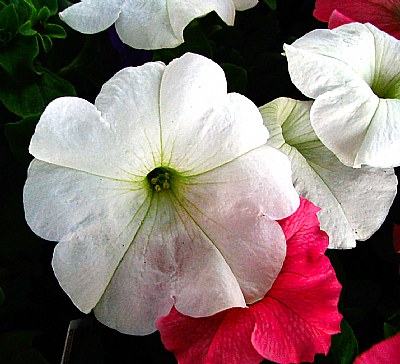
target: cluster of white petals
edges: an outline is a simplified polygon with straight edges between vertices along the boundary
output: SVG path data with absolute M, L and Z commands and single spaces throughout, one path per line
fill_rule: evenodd
M 236 10 L 245 10 L 255 6 L 259 0 L 137 0 L 84 0 L 69 7 L 59 14 L 61 19 L 74 29 L 82 33 L 91 34 L 99 32 L 108 28 L 115 23 L 116 31 L 123 42 L 135 48 L 142 49 L 154 49 L 175 47 L 184 42 L 183 31 L 188 24 L 194 19 L 215 11 L 226 24 L 233 25 Z
M 363 165 L 386 168 L 400 165 L 400 41 L 370 24 L 350 23 L 332 30 L 315 30 L 298 39 L 293 44 L 284 46 L 292 81 L 301 92 L 308 97 L 315 99 L 310 112 L 311 123 L 319 139 L 346 165 L 358 168 Z
M 397 179 L 393 168 L 383 169 L 364 166 L 357 169 L 343 165 L 332 152 L 324 146 L 315 133 L 310 123 L 310 110 L 312 106 L 312 101 L 298 101 L 286 98 L 279 98 L 261 107 L 260 110 L 270 134 L 267 144 L 277 148 L 286 154 L 292 162 L 293 182 L 298 193 L 313 202 L 321 208 L 318 214 L 322 229 L 329 234 L 329 248 L 348 249 L 356 246 L 356 240 L 366 240 L 380 227 L 387 215 L 397 192 Z
M 291 180 L 290 160 L 281 152 L 266 145 L 269 133 L 256 106 L 245 97 L 234 93 L 228 94 L 224 72 L 217 64 L 201 56 L 187 54 L 167 65 L 157 62 L 121 70 L 104 85 L 94 105 L 80 98 L 70 97 L 59 98 L 50 103 L 41 117 L 31 141 L 30 152 L 35 158 L 31 163 L 24 191 L 24 204 L 27 222 L 34 232 L 45 239 L 57 241 L 52 264 L 59 283 L 79 309 L 86 313 L 92 310 L 101 322 L 122 332 L 134 334 L 147 334 L 155 330 L 154 321 L 160 316 L 168 314 L 173 305 L 182 313 L 191 316 L 207 316 L 230 307 L 243 307 L 262 298 L 272 285 L 280 270 L 286 254 L 286 240 L 277 220 L 292 214 L 300 203 Z

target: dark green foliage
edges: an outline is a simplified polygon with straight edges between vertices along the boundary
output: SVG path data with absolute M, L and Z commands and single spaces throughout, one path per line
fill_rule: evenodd
M 354 360 L 359 353 L 357 340 L 351 327 L 349 323 L 343 318 L 341 325 L 341 333 L 336 335 L 332 338 L 331 349 L 332 354 L 335 364 L 352 364 Z
M 276 10 L 277 7 L 276 0 L 264 0 L 264 2 L 268 5 L 271 10 Z
M 66 37 L 66 33 L 59 20 L 56 16 L 58 9 L 57 0 L 3 0 L 0 4 L 0 100 L 7 109 L 17 115 L 23 117 L 42 112 L 47 104 L 56 97 L 74 94 L 73 86 L 55 75 L 49 70 L 43 67 L 38 58 L 41 52 L 46 53 L 50 52 L 53 46 L 53 39 L 62 39 Z
M 31 331 L 14 331 L 0 335 L 0 362 L 10 364 L 48 364 L 48 363 L 38 350 L 33 347 L 32 344 L 33 340 L 39 333 Z

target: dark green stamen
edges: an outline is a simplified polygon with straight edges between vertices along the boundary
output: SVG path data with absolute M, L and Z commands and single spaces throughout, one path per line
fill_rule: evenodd
M 170 173 L 167 169 L 160 167 L 156 168 L 150 172 L 147 176 L 149 182 L 151 187 L 156 191 L 158 192 L 162 190 L 163 189 L 169 189 L 170 185 Z

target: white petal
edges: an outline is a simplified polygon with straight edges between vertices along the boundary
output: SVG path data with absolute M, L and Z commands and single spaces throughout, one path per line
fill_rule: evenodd
M 291 45 L 284 46 L 288 62 L 290 75 L 293 82 L 305 95 L 315 98 L 323 93 L 339 86 L 342 86 L 351 80 L 355 79 L 361 79 L 370 85 L 374 76 L 375 65 L 374 48 L 375 44 L 373 35 L 364 24 L 353 23 L 331 30 L 320 29 L 312 31 L 297 40 Z
M 121 71 L 105 84 L 96 101 L 97 108 L 83 99 L 68 97 L 56 99 L 48 105 L 41 117 L 31 141 L 30 148 L 30 153 L 38 159 L 51 163 L 107 177 L 127 180 L 142 178 L 158 164 L 160 156 L 159 104 L 158 99 L 160 83 L 164 66 L 158 63 L 151 63 L 135 68 L 128 68 Z
M 380 227 L 387 215 L 396 193 L 397 180 L 393 169 L 378 169 L 367 167 L 356 169 L 344 166 L 321 142 L 314 133 L 308 116 L 312 102 L 301 102 L 284 98 L 280 98 L 260 108 L 264 121 L 272 134 L 268 144 L 277 147 L 289 156 L 292 162 L 294 184 L 300 195 L 309 199 L 322 208 L 318 214 L 322 229 L 326 231 L 330 238 L 330 248 L 353 248 L 356 244 L 356 240 L 366 240 Z
M 245 10 L 249 9 L 257 5 L 258 4 L 258 0 L 233 0 L 234 5 L 236 10 L 242 11 Z
M 96 317 L 105 324 L 127 333 L 146 334 L 155 330 L 154 322 L 157 317 L 168 313 L 173 303 L 178 310 L 187 315 L 197 317 L 207 316 L 231 307 L 244 307 L 244 295 L 248 303 L 261 299 L 270 287 L 278 274 L 285 258 L 286 244 L 283 233 L 278 224 L 265 214 L 278 214 L 279 218 L 290 215 L 297 208 L 299 199 L 291 183 L 289 162 L 283 154 L 269 147 L 261 147 L 236 161 L 210 172 L 188 178 L 177 176 L 175 181 L 171 176 L 171 191 L 156 193 L 145 220 L 130 249 L 121 263 L 95 310 Z
M 30 166 L 29 173 L 24 189 L 24 206 L 27 222 L 34 232 L 45 239 L 61 241 L 54 250 L 53 267 L 58 281 L 77 307 L 87 313 L 96 305 L 119 263 L 128 248 L 135 233 L 138 229 L 150 202 L 147 193 L 146 184 L 119 181 L 108 179 L 34 160 Z
M 193 316 L 208 316 L 227 308 L 245 306 L 244 298 L 236 279 L 231 270 L 229 264 L 201 229 L 169 193 L 165 192 L 154 194 L 152 203 L 145 220 L 130 249 L 122 261 L 95 310 L 96 317 L 102 322 L 122 332 L 143 335 L 155 331 L 154 323 L 157 317 L 167 314 L 174 303 L 182 313 Z
M 366 164 L 371 166 L 384 168 L 398 166 L 400 165 L 400 125 L 399 121 L 400 109 L 400 100 L 380 99 L 378 106 L 369 124 L 363 143 L 358 152 L 355 162 L 355 166 Z
M 82 1 L 69 7 L 59 14 L 61 19 L 74 29 L 82 33 L 91 34 L 100 32 L 110 27 L 118 18 L 120 14 L 122 3 L 123 5 L 124 0 L 82 0 Z
M 192 20 L 214 11 L 220 16 L 223 21 L 229 25 L 234 25 L 235 10 L 245 10 L 257 5 L 258 0 L 205 0 L 201 1 L 189 0 L 183 2 L 179 0 L 154 0 L 150 1 L 142 0 L 84 0 L 69 7 L 59 14 L 61 19 L 74 29 L 84 33 L 93 34 L 106 29 L 114 23 L 118 34 L 123 42 L 135 48 L 144 49 L 154 49 L 175 47 L 184 41 L 183 36 L 183 30 Z
M 346 165 L 356 167 L 366 164 L 375 167 L 390 167 L 400 165 L 400 135 L 396 116 L 399 108 L 400 88 L 400 70 L 398 66 L 400 59 L 400 41 L 390 36 L 369 24 L 351 23 L 332 30 L 317 30 L 307 34 L 289 46 L 285 46 L 292 81 L 305 95 L 317 99 L 311 110 L 311 119 L 312 125 L 321 141 Z
M 163 76 L 160 93 L 160 112 L 163 118 L 162 122 L 183 122 L 187 117 L 190 120 L 198 119 L 211 105 L 216 104 L 226 96 L 227 92 L 227 85 L 224 72 L 219 65 L 207 58 L 196 54 L 188 53 L 179 58 L 174 60 L 167 66 Z
M 94 105 L 77 98 L 60 98 L 50 104 L 41 118 L 31 144 L 31 151 L 37 157 L 31 165 L 24 192 L 24 201 L 28 223 L 42 237 L 61 241 L 54 251 L 53 268 L 62 287 L 81 310 L 87 312 L 95 306 L 96 315 L 106 324 L 132 334 L 145 334 L 155 330 L 154 323 L 157 316 L 167 314 L 173 303 L 182 313 L 194 316 L 207 316 L 230 307 L 242 307 L 263 297 L 280 271 L 285 255 L 286 242 L 279 225 L 273 221 L 292 214 L 299 205 L 299 199 L 291 182 L 290 162 L 282 153 L 263 145 L 269 135 L 255 106 L 241 95 L 227 95 L 224 74 L 217 65 L 203 57 L 189 54 L 171 63 L 173 71 L 166 73 L 164 64 L 152 63 L 136 68 L 124 69 L 105 84 Z M 155 167 L 164 166 L 165 156 L 169 157 L 169 162 L 180 160 L 175 169 L 192 172 L 177 174 L 171 171 L 171 190 L 152 194 L 145 175 Z M 191 150 L 190 159 L 183 151 L 190 141 L 187 137 L 200 139 L 199 148 Z M 202 82 L 198 76 L 190 76 L 194 66 L 199 66 L 199 75 L 215 77 Z M 184 91 L 182 103 L 168 95 L 169 87 L 178 93 Z M 202 143 L 209 148 L 216 147 L 217 155 L 208 152 Z M 176 81 L 181 79 L 195 82 L 189 86 Z M 197 163 L 196 174 L 188 162 Z M 184 132 L 192 126 L 196 134 Z M 181 136 L 175 138 L 168 127 Z M 177 117 L 175 126 L 173 116 L 174 110 Z M 166 105 L 172 99 L 176 105 Z
M 397 116 L 400 111 L 400 100 L 380 99 L 368 89 L 355 87 L 352 91 L 344 87 L 336 89 L 317 98 L 311 109 L 311 123 L 318 137 L 344 164 L 358 168 L 363 165 L 384 168 L 400 165 L 400 127 Z
M 285 256 L 285 240 L 279 225 L 262 214 L 277 214 L 279 219 L 290 214 L 297 208 L 298 197 L 290 183 L 289 161 L 280 153 L 267 146 L 243 156 L 237 163 L 233 162 L 217 170 L 190 178 L 198 184 L 183 186 L 190 179 L 177 180 L 174 188 L 183 193 L 189 188 L 191 201 L 198 204 L 209 219 L 205 219 L 186 198 L 179 204 L 170 194 L 154 194 L 160 201 L 150 201 L 145 182 L 141 184 L 104 178 L 34 160 L 30 169 L 24 192 L 25 211 L 29 225 L 44 238 L 60 241 L 54 252 L 53 267 L 60 284 L 75 304 L 84 312 L 89 312 L 96 304 L 95 313 L 101 321 L 121 331 L 133 334 L 146 334 L 155 330 L 154 322 L 157 317 L 168 313 L 173 303 L 183 313 L 194 316 L 206 316 L 231 307 L 245 307 L 243 289 L 249 302 L 262 297 L 279 271 Z M 169 195 L 173 202 L 164 201 Z
M 194 19 L 203 16 L 213 11 L 214 11 L 220 16 L 223 21 L 229 25 L 233 25 L 235 14 L 235 8 L 231 0 L 205 0 L 201 1 L 195 0 L 188 0 L 184 1 L 178 0 L 167 0 L 167 10 L 169 14 L 171 25 L 177 38 L 183 39 L 183 29 Z
M 286 156 L 273 148 L 263 146 L 241 157 L 214 170 L 194 176 L 179 179 L 180 184 L 176 196 L 179 201 L 205 233 L 215 244 L 229 263 L 233 272 L 237 278 L 248 303 L 252 303 L 263 297 L 270 288 L 280 270 L 282 264 L 285 257 L 285 244 L 281 229 L 274 220 L 286 217 L 294 212 L 299 204 L 299 198 L 292 185 L 290 163 Z
M 374 77 L 370 85 L 375 94 L 381 98 L 400 99 L 400 41 L 370 24 L 365 24 L 365 25 L 374 37 L 374 46 L 375 64 Z
M 350 87 L 350 83 L 348 87 L 339 87 L 318 97 L 311 107 L 310 117 L 312 126 L 320 140 L 327 147 L 338 157 L 341 162 L 348 166 L 360 167 L 361 163 L 357 162 L 357 154 L 363 143 L 369 125 L 377 109 L 379 102 L 379 98 L 367 87 Z
M 120 149 L 118 158 L 126 161 L 126 168 L 143 165 L 146 174 L 159 165 L 161 160 L 159 98 L 161 81 L 165 68 L 164 64 L 151 62 L 139 67 L 129 67 L 120 71 L 104 84 L 95 102 L 97 109 L 101 112 L 103 119 L 109 122 L 115 134 L 122 138 L 116 142 Z
M 118 34 L 123 42 L 135 48 L 144 49 L 154 49 L 170 47 L 174 47 L 183 42 L 183 38 L 179 34 L 175 34 L 174 30 L 171 25 L 170 16 L 167 6 L 167 0 L 128 0 L 124 2 L 121 14 L 115 25 Z
M 76 306 L 87 313 L 98 303 L 95 312 L 101 321 L 121 331 L 133 334 L 147 334 L 155 330 L 154 322 L 158 316 L 168 314 L 173 302 L 183 313 L 198 316 L 210 315 L 233 306 L 245 307 L 243 294 L 229 264 L 210 240 L 178 204 L 165 201 L 152 201 L 144 186 L 99 177 L 34 160 L 31 167 L 24 194 L 24 200 L 28 224 L 45 238 L 61 240 L 54 251 L 53 266 L 57 279 Z M 127 309 L 131 320 L 126 318 Z M 155 194 L 155 199 L 164 195 Z
M 212 169 L 264 144 L 268 138 L 268 131 L 263 125 L 261 116 L 256 106 L 249 100 L 238 94 L 226 94 L 226 83 L 223 71 L 217 64 L 201 56 L 191 54 L 187 54 L 168 65 L 164 74 L 161 87 L 161 105 L 163 156 L 163 164 L 186 175 L 196 174 Z

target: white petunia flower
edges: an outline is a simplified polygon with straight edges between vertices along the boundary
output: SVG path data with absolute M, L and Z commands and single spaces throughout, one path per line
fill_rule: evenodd
M 199 55 L 187 54 L 165 66 L 161 63 L 148 63 L 140 67 L 123 69 L 105 84 L 93 105 L 83 99 L 71 97 L 60 98 L 50 103 L 43 113 L 31 141 L 30 151 L 35 158 L 30 166 L 24 192 L 24 206 L 28 223 L 34 232 L 45 239 L 57 241 L 52 264 L 58 281 L 77 307 L 84 312 L 92 310 L 100 321 L 122 332 L 134 334 L 147 334 L 155 330 L 154 323 L 157 317 L 168 314 L 173 304 L 181 312 L 190 316 L 207 316 L 234 306 L 243 307 L 262 298 L 272 285 L 280 270 L 285 256 L 286 242 L 277 220 L 292 214 L 299 205 L 299 199 L 291 181 L 290 162 L 284 154 L 265 144 L 269 135 L 256 106 L 244 96 L 227 92 L 225 74 L 217 64 Z
M 103 31 L 115 23 L 116 30 L 123 42 L 135 48 L 144 49 L 154 49 L 175 47 L 184 42 L 183 35 L 184 28 L 194 19 L 215 11 L 226 24 L 233 25 L 236 10 L 245 10 L 255 6 L 259 0 L 137 0 L 84 0 L 71 6 L 60 13 L 61 19 L 74 29 L 82 33 L 91 34 Z
M 330 242 L 329 248 L 349 249 L 356 246 L 356 240 L 366 240 L 381 226 L 388 213 L 397 191 L 397 179 L 393 169 L 379 169 L 365 166 L 356 169 L 343 165 L 332 152 L 327 149 L 318 138 L 312 128 L 310 118 L 311 101 L 298 101 L 286 98 L 279 98 L 261 107 L 260 111 L 270 134 L 267 144 L 277 148 L 287 155 L 292 162 L 293 182 L 299 194 L 305 197 L 322 208 L 318 214 L 322 229 L 328 233 Z
M 311 109 L 311 123 L 320 140 L 345 164 L 357 168 L 364 164 L 376 167 L 391 167 L 400 165 L 400 41 L 369 24 L 350 23 L 332 30 L 316 30 L 307 34 L 290 45 L 284 46 L 289 66 L 289 71 L 292 81 L 301 92 L 315 101 Z

